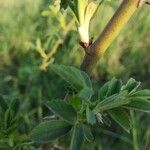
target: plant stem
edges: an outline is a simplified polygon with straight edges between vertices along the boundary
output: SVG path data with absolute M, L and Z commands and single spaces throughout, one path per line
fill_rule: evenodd
M 101 57 L 102 57 L 106 50 L 110 45 L 112 42 L 116 37 L 127 22 L 136 10 L 137 10 L 138 6 L 139 0 L 123 0 L 123 1 L 111 19 L 107 25 L 104 30 L 97 39 L 87 50 L 87 54 L 86 54 L 82 64 L 81 67 L 81 69 L 85 71 L 90 74 L 91 74 L 93 68 Z
M 137 123 L 135 113 L 132 109 L 130 112 L 133 125 L 132 131 L 133 141 L 133 150 L 141 150 L 139 149 L 138 138 L 137 127 Z

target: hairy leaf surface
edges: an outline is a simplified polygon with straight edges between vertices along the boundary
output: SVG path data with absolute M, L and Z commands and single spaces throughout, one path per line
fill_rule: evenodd
M 72 106 L 61 100 L 53 100 L 51 101 L 46 104 L 49 109 L 53 112 L 61 117 L 66 121 L 72 124 L 73 124 L 75 123 L 77 118 L 77 114 L 75 110 Z
M 44 143 L 48 142 L 52 140 L 54 140 L 60 137 L 65 135 L 66 133 L 70 131 L 72 126 L 64 121 L 58 120 L 54 121 L 47 121 L 40 124 L 36 127 L 35 127 L 31 133 L 31 138 L 36 142 L 40 143 Z
M 71 150 L 81 150 L 83 146 L 84 140 L 83 125 L 81 124 L 76 124 L 73 129 L 71 142 L 70 149 Z
M 113 120 L 117 122 L 122 128 L 128 132 L 130 132 L 131 126 L 131 120 L 130 116 L 126 111 L 125 109 L 121 108 L 118 108 L 110 110 L 108 112 L 110 116 L 111 116 Z

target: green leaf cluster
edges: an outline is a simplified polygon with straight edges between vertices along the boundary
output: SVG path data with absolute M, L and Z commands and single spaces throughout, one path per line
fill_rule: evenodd
M 4 144 L 7 145 L 6 142 L 7 144 L 8 138 L 11 142 L 11 138 L 17 128 L 18 123 L 20 118 L 19 113 L 18 114 L 20 107 L 20 103 L 18 99 L 12 99 L 11 101 L 0 95 L 0 146 L 2 142 Z M 12 143 L 14 142 L 13 140 Z
M 93 90 L 92 83 L 88 75 L 84 72 L 74 67 L 67 66 L 61 65 L 57 65 L 51 64 L 50 69 L 52 70 L 63 79 L 69 83 L 72 87 L 76 89 L 77 92 L 73 95 L 69 96 L 66 100 L 53 100 L 45 104 L 60 120 L 54 120 L 46 121 L 42 123 L 33 130 L 31 136 L 34 141 L 39 142 L 46 142 L 57 139 L 57 138 L 61 137 L 66 134 L 70 131 L 72 137 L 70 147 L 71 150 L 82 149 L 84 141 L 86 140 L 90 142 L 94 140 L 94 137 L 92 133 L 92 129 L 94 125 L 100 123 L 98 117 L 101 116 L 101 122 L 103 122 L 103 114 L 105 113 L 110 117 L 119 125 L 125 130 L 129 133 L 132 126 L 129 110 L 138 110 L 146 112 L 150 112 L 150 90 L 138 90 L 140 83 L 133 79 L 129 79 L 127 83 L 123 84 L 121 80 L 114 78 L 106 83 L 98 90 L 98 94 Z M 98 98 L 94 99 L 93 95 Z

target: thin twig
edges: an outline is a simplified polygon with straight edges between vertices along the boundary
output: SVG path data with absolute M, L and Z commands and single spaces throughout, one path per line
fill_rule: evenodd
M 51 51 L 47 54 L 45 58 L 43 58 L 42 65 L 39 67 L 43 70 L 46 70 L 50 62 L 50 60 L 54 55 L 57 51 L 57 50 L 61 43 L 62 45 L 63 41 L 59 39 L 60 40 L 57 40 L 55 44 L 54 45 L 54 46 Z
M 38 51 L 42 57 L 43 58 L 42 65 L 39 67 L 43 70 L 46 70 L 51 61 L 51 58 L 55 55 L 57 51 L 59 46 L 64 42 L 67 35 L 71 29 L 72 27 L 75 23 L 75 18 L 73 18 L 68 24 L 65 29 L 63 33 L 64 36 L 63 39 L 58 39 L 55 43 L 53 47 L 48 54 L 44 54 L 46 53 L 44 52 L 40 49 Z

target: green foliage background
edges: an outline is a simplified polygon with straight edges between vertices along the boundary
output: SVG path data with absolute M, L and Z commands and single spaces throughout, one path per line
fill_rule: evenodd
M 59 46 L 55 55 L 51 58 L 51 62 L 76 66 L 79 67 L 82 61 L 84 54 L 79 45 L 79 38 L 75 26 L 72 27 L 67 35 L 64 39 L 64 32 L 67 23 L 69 23 L 72 17 L 69 13 L 64 17 L 54 11 L 56 8 L 49 8 L 51 1 L 45 0 L 26 0 L 22 1 L 18 0 L 0 0 L 0 95 L 3 95 L 7 103 L 10 104 L 17 98 L 20 103 L 17 114 L 16 126 L 8 132 L 1 132 L 1 131 L 9 129 L 1 124 L 4 120 L 0 121 L 0 149 L 15 149 L 19 148 L 24 149 L 37 149 L 38 145 L 33 144 L 28 136 L 33 127 L 43 120 L 43 117 L 49 115 L 47 109 L 42 103 L 59 97 L 63 98 L 69 90 L 69 85 L 57 76 L 52 71 L 44 71 L 40 69 L 43 59 L 40 55 L 37 49 L 37 41 L 40 39 L 42 47 L 47 53 L 51 51 L 56 41 L 60 40 L 65 39 L 63 41 Z M 149 26 L 150 22 L 150 10 L 147 5 L 137 11 L 118 37 L 112 44 L 107 51 L 103 59 L 99 63 L 97 67 L 94 71 L 95 85 L 100 85 L 109 79 L 115 76 L 120 78 L 125 82 L 130 76 L 142 82 L 143 88 L 150 88 L 150 57 L 149 53 L 150 45 L 150 30 Z M 119 150 L 120 146 L 124 149 L 132 149 L 132 137 L 123 131 L 117 126 L 114 124 L 110 127 L 106 127 L 102 125 L 101 129 L 95 133 L 97 136 L 95 144 L 98 143 L 97 149 L 112 149 Z M 92 22 L 91 31 L 91 36 L 95 39 L 102 30 L 118 6 L 119 1 L 105 2 L 98 11 Z M 143 149 L 145 141 L 149 144 L 149 140 L 150 132 L 149 128 L 150 124 L 149 118 L 147 114 L 137 113 L 136 119 L 138 132 L 139 142 L 140 147 Z M 67 145 L 68 141 L 63 139 L 61 141 L 63 145 Z M 8 106 L 13 110 L 12 105 Z M 94 145 L 88 145 L 87 148 Z

